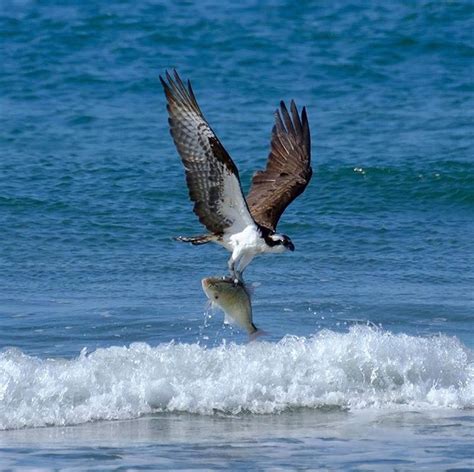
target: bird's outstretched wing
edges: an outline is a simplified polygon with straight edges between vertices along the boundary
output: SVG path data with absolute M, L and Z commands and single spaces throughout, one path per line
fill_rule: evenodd
M 173 77 L 166 71 L 166 80 L 159 76 L 164 89 L 168 105 L 170 131 L 179 154 L 185 167 L 187 183 L 190 197 L 194 204 L 194 210 L 200 221 L 211 233 L 220 234 L 227 230 L 233 233 L 241 231 L 248 225 L 255 224 L 247 206 L 241 187 L 238 170 L 231 158 L 205 119 L 198 105 L 189 80 L 186 87 L 175 70 Z
M 252 184 L 246 199 L 252 216 L 258 224 L 274 231 L 281 216 L 288 205 L 299 195 L 304 191 L 312 176 L 312 170 L 310 165 L 311 155 L 310 131 L 305 107 L 302 109 L 301 118 L 293 100 L 290 107 L 291 117 L 283 101 L 280 105 L 280 109 L 275 112 L 276 121 L 272 131 L 271 148 L 267 161 L 266 169 L 255 173 L 252 180 Z

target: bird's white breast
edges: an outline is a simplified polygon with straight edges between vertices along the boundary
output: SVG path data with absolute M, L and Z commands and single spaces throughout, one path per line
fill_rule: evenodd
M 226 248 L 230 251 L 238 250 L 238 252 L 251 252 L 257 254 L 266 250 L 266 244 L 259 231 L 256 225 L 248 225 L 243 231 L 233 234 L 224 236 L 223 241 Z

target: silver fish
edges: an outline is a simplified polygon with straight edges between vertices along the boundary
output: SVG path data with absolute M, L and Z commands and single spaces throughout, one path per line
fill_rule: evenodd
M 223 277 L 208 277 L 201 280 L 204 292 L 210 301 L 224 311 L 227 321 L 228 318 L 236 324 L 247 331 L 251 339 L 252 339 L 264 333 L 255 326 L 252 320 L 252 307 L 250 298 L 250 294 L 244 283 L 240 281 L 236 281 L 231 277 L 221 278 Z

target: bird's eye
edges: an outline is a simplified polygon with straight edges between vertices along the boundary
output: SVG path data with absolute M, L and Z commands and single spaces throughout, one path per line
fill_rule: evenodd
M 217 299 L 220 297 L 217 295 L 216 294 L 214 298 Z

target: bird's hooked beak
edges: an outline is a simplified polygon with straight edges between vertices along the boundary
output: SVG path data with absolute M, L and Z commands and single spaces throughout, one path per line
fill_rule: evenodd
M 286 244 L 287 249 L 293 252 L 295 250 L 295 246 L 294 245 L 290 240 L 287 245 Z

